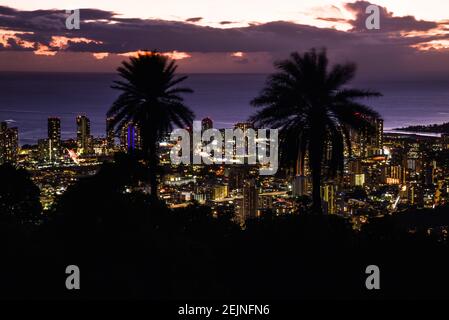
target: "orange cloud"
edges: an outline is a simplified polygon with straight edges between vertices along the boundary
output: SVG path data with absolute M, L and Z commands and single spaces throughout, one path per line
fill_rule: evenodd
M 51 47 L 56 47 L 62 49 L 68 48 L 67 47 L 69 42 L 78 43 L 92 43 L 99 44 L 103 43 L 101 41 L 97 41 L 81 37 L 70 38 L 63 36 L 52 36 L 52 40 L 50 44 Z
M 449 48 L 449 40 L 435 40 L 431 41 L 414 45 L 412 45 L 412 47 L 420 51 L 440 50 L 448 50 Z
M 39 55 L 52 56 L 56 55 L 57 51 L 51 51 L 49 47 L 45 45 L 39 44 L 38 45 L 38 49 L 34 51 L 34 54 Z
M 93 56 L 96 58 L 94 59 L 100 60 L 105 58 L 109 56 L 109 53 L 103 52 L 101 53 L 93 53 Z
M 170 52 L 162 53 L 162 55 L 166 56 L 174 60 L 179 60 L 186 59 L 191 57 L 192 56 L 185 52 L 171 51 L 173 52 Z
M 161 53 L 161 54 L 170 58 L 171 59 L 176 60 L 180 60 L 184 59 L 191 58 L 191 55 L 185 52 L 171 51 L 173 52 L 167 52 Z M 136 57 L 140 54 L 145 54 L 145 51 L 142 51 L 141 50 L 137 51 L 124 53 L 117 54 L 121 56 L 132 57 Z
M 16 35 L 27 34 L 33 34 L 33 32 L 19 32 L 10 30 L 0 29 L 0 45 L 1 45 L 6 48 L 11 47 L 10 43 L 9 42 L 11 39 L 15 41 L 17 45 L 18 45 L 24 48 L 33 48 L 35 44 L 33 43 L 35 42 L 26 41 L 21 39 Z
M 240 58 L 244 56 L 244 53 L 242 52 L 233 52 L 235 53 L 231 53 L 232 58 L 233 57 L 237 57 Z

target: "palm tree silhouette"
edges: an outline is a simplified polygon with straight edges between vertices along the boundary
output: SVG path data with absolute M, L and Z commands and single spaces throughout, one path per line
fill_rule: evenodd
M 131 57 L 129 61 L 124 61 L 117 71 L 122 79 L 113 82 L 116 83 L 111 88 L 122 91 L 107 113 L 108 118 L 113 119 L 109 122 L 110 128 L 116 128 L 116 133 L 127 127 L 130 122 L 139 127 L 142 141 L 142 150 L 149 167 L 149 177 L 152 197 L 157 198 L 157 169 L 159 161 L 157 153 L 159 139 L 173 130 L 173 126 L 184 127 L 191 125 L 195 114 L 185 105 L 181 94 L 194 92 L 189 88 L 177 86 L 188 77 L 186 76 L 176 76 L 177 65 L 174 60 L 170 60 L 165 56 L 155 51 L 137 54 L 137 57 Z
M 338 64 L 329 69 L 327 55 L 324 49 L 318 52 L 313 49 L 303 54 L 292 53 L 289 59 L 274 63 L 277 71 L 269 77 L 265 87 L 257 98 L 252 101 L 252 105 L 263 108 L 253 115 L 250 120 L 254 121 L 256 125 L 280 129 L 280 161 L 292 163 L 296 162 L 300 164 L 298 170 L 302 174 L 305 154 L 308 153 L 313 186 L 312 197 L 313 202 L 312 207 L 314 213 L 322 213 L 321 200 L 321 180 L 324 166 L 329 169 L 327 174 L 332 177 L 343 171 L 345 142 L 350 153 L 350 131 L 368 133 L 374 132 L 373 119 L 380 119 L 379 114 L 370 108 L 360 103 L 357 99 L 371 97 L 380 96 L 381 93 L 344 87 L 354 78 L 356 70 L 355 63 Z

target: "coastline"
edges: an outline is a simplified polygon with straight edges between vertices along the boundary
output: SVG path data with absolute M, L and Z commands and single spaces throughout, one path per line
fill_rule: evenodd
M 386 129 L 388 130 L 384 130 L 384 134 L 391 134 L 406 135 L 415 136 L 434 137 L 439 138 L 441 137 L 443 133 L 437 133 L 423 132 L 409 131 L 405 131 L 394 129 Z

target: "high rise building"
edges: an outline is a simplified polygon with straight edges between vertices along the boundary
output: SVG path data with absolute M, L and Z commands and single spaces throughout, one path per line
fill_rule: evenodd
M 321 187 L 322 199 L 323 209 L 325 213 L 329 214 L 333 214 L 337 213 L 336 200 L 336 186 L 332 183 L 326 183 Z
M 229 190 L 231 191 L 235 190 L 240 192 L 243 188 L 244 183 L 245 179 L 248 175 L 248 170 L 245 166 L 238 165 L 234 166 L 230 166 L 225 169 L 225 176 L 227 176 L 229 183 Z
M 48 158 L 49 154 L 49 143 L 48 139 L 39 139 L 38 142 L 38 160 L 41 162 L 45 162 L 49 160 Z
M 48 155 L 48 159 L 53 162 L 58 160 L 60 158 L 61 154 L 61 125 L 60 120 L 61 119 L 52 117 L 53 118 L 48 118 L 48 144 L 49 142 L 48 150 L 49 154 Z
M 111 117 L 106 119 L 106 128 L 107 150 L 113 150 L 115 146 L 115 136 L 114 127 L 112 126 L 113 118 L 112 119 Z
M 141 139 L 140 128 L 136 125 L 131 122 L 126 126 L 122 128 L 120 136 L 121 146 L 123 150 L 127 151 L 139 149 L 141 148 Z
M 213 127 L 213 122 L 210 118 L 206 117 L 207 118 L 203 118 L 201 122 L 201 128 L 202 132 L 206 131 L 206 130 L 214 128 Z
M 370 121 L 374 129 L 374 132 L 363 131 L 365 132 L 360 132 L 350 131 L 350 136 L 352 144 L 352 154 L 357 157 L 369 157 L 383 154 L 383 119 L 374 119 Z
M 376 134 L 375 147 L 376 147 L 381 151 L 379 152 L 383 153 L 383 148 L 384 138 L 383 134 L 384 128 L 384 123 L 383 119 L 376 119 L 375 122 L 376 130 Z
M 244 153 L 243 157 L 237 157 L 236 154 L 236 146 L 234 143 L 234 157 L 242 163 L 246 163 L 246 157 L 247 159 L 250 155 L 253 156 L 258 156 L 253 153 L 255 149 L 251 151 L 249 147 L 250 142 L 248 137 L 248 129 L 254 129 L 254 127 L 253 123 L 249 122 L 239 122 L 241 123 L 236 123 L 234 126 L 234 130 L 238 129 L 242 130 L 245 136 L 244 145 Z M 267 147 L 269 151 L 269 143 L 265 146 Z M 263 147 L 262 146 L 263 151 L 261 152 L 265 152 L 265 148 Z M 257 135 L 255 135 L 254 138 L 257 138 Z
M 220 200 L 226 198 L 228 195 L 228 185 L 226 184 L 221 184 L 213 186 L 212 191 L 212 200 Z
M 83 115 L 79 115 L 76 120 L 77 128 L 77 142 L 78 154 L 83 154 L 83 155 L 92 153 L 92 145 L 93 139 L 91 135 L 90 134 L 90 119 Z
M 19 147 L 18 140 L 18 127 L 8 128 L 7 122 L 2 122 L 0 125 L 0 164 L 6 163 L 10 163 L 15 164 L 17 161 Z
M 365 132 L 363 139 L 365 156 L 374 156 L 383 154 L 383 119 L 375 119 L 371 121 L 374 128 L 374 132 L 369 134 Z
M 0 165 L 4 163 L 5 159 L 4 160 L 5 156 L 6 136 L 7 124 L 6 122 L 0 122 Z
M 249 179 L 244 182 L 243 189 L 243 198 L 242 205 L 240 209 L 240 222 L 243 223 L 248 219 L 257 217 L 258 201 L 258 192 L 255 180 L 253 179 Z
M 241 123 L 237 123 L 234 125 L 234 129 L 236 129 L 238 128 L 244 131 L 244 132 L 249 129 L 254 129 L 254 127 L 253 123 L 249 122 L 239 122 Z
M 384 168 L 383 169 L 383 183 L 385 183 L 389 185 L 398 185 L 402 183 L 405 183 L 405 172 L 404 167 L 403 169 L 401 165 L 391 165 Z

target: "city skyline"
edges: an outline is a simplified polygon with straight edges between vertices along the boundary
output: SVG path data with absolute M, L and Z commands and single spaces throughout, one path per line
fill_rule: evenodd
M 384 134 L 380 123 L 378 134 L 367 139 L 359 136 L 354 136 L 352 155 L 357 158 L 348 159 L 348 173 L 345 184 L 355 187 L 363 187 L 370 184 L 391 186 L 400 185 L 408 185 L 408 170 L 425 170 L 425 165 L 417 154 L 421 154 L 421 147 L 412 147 L 415 140 L 418 144 L 432 142 L 443 150 L 448 146 L 446 136 L 439 138 L 434 137 L 416 136 L 405 134 Z M 140 136 L 134 136 L 135 127 L 129 126 L 127 130 L 123 131 L 117 136 L 119 144 L 107 145 L 107 138 L 98 140 L 93 136 L 89 142 L 88 153 L 82 145 L 85 138 L 81 131 L 79 135 L 65 141 L 60 138 L 60 123 L 58 118 L 48 117 L 48 138 L 39 140 L 36 146 L 37 156 L 43 164 L 47 162 L 57 168 L 61 164 L 75 166 L 80 164 L 80 156 L 104 156 L 114 154 L 110 150 L 130 152 L 131 150 L 140 148 Z M 266 201 L 278 192 L 280 198 L 284 198 L 288 191 L 293 196 L 304 196 L 310 194 L 311 181 L 307 177 L 310 173 L 308 169 L 295 176 L 287 190 L 279 189 L 274 193 L 258 191 L 255 187 L 254 173 L 247 176 L 246 169 L 242 167 L 243 171 L 236 176 L 237 184 L 230 182 L 217 182 L 217 189 L 213 187 L 201 196 L 204 191 L 196 192 L 184 199 L 188 202 L 192 199 L 197 199 L 202 204 L 213 198 L 221 203 L 225 200 L 243 201 L 237 212 L 240 218 L 239 223 L 243 225 L 246 219 L 258 217 L 260 208 L 272 208 L 273 200 Z M 0 156 L 1 162 L 21 163 L 26 166 L 33 156 L 27 151 L 28 156 L 19 161 L 18 129 L 1 122 L 0 136 L 3 147 Z M 325 210 L 333 214 L 340 214 L 344 212 L 338 203 L 338 199 L 336 186 L 332 183 L 323 186 L 323 200 L 326 205 Z M 438 197 L 426 204 L 426 193 L 422 190 L 418 192 L 414 183 L 420 184 L 419 172 L 418 180 L 410 185 L 411 197 L 406 191 L 405 196 L 411 204 L 418 203 L 422 206 L 433 207 L 435 201 L 439 202 L 448 200 L 441 200 L 442 193 L 437 189 Z M 397 154 L 393 151 L 397 146 L 397 141 L 410 141 L 411 149 L 403 149 L 410 153 L 404 162 L 392 160 L 397 156 L 399 160 L 406 154 Z M 366 171 L 371 165 L 386 161 L 393 161 L 389 166 L 382 165 L 377 179 Z M 424 176 L 427 185 L 431 185 L 436 178 L 435 174 L 440 170 L 430 161 L 424 160 L 433 167 L 430 179 Z M 213 120 L 205 117 L 201 122 L 203 131 L 213 127 Z M 62 151 L 62 144 L 69 143 L 74 140 L 73 150 Z M 230 198 L 231 191 L 243 185 L 242 196 L 238 193 Z M 88 118 L 84 116 L 77 116 L 76 121 L 82 128 L 81 121 L 88 122 Z M 164 153 L 163 163 L 171 165 L 168 159 L 169 148 Z M 399 198 L 391 200 L 392 209 L 396 210 Z M 247 128 L 244 123 L 235 123 L 234 128 Z M 177 184 L 188 183 L 189 179 L 183 181 L 183 177 Z M 253 202 L 260 197 L 259 205 Z M 442 188 L 445 182 L 438 182 Z M 97 166 L 99 162 L 95 161 L 92 165 Z M 177 207 L 177 201 L 171 204 Z M 63 154 L 67 160 L 62 161 Z M 188 191 L 181 189 L 184 194 Z M 47 164 L 42 168 L 48 168 Z M 52 204 L 49 202 L 46 207 Z

